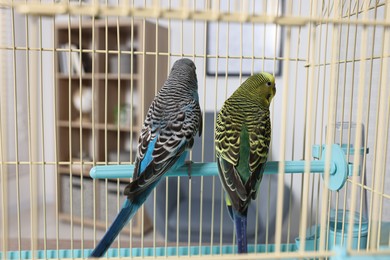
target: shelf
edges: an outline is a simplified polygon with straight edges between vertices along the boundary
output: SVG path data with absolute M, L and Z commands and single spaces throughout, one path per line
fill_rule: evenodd
M 140 79 L 140 75 L 138 74 L 134 74 L 132 75 L 127 73 L 125 74 L 120 74 L 120 78 L 118 78 L 118 74 L 116 73 L 107 73 L 109 74 L 102 73 L 98 73 L 97 76 L 98 79 L 105 79 L 107 78 L 109 80 L 119 80 L 117 79 L 124 80 L 129 80 L 133 79 L 134 80 L 138 80 Z
M 82 128 L 88 130 L 90 129 L 91 131 L 93 128 L 97 129 L 97 125 L 95 123 L 95 127 L 93 127 L 93 124 L 89 122 L 82 122 L 81 125 L 79 121 L 73 121 L 69 122 L 68 120 L 58 120 L 57 123 L 58 127 L 67 128 Z
M 98 124 L 99 126 L 99 130 L 105 130 L 107 128 L 108 131 L 118 131 L 118 126 L 115 124 L 107 124 L 105 128 L 105 124 Z M 132 131 L 135 132 L 139 132 L 139 127 L 133 126 L 132 128 L 128 127 L 119 126 L 119 131 L 128 132 Z
M 82 121 L 81 126 L 79 121 L 73 121 L 69 123 L 69 121 L 65 120 L 58 120 L 57 123 L 58 127 L 66 128 L 70 128 L 69 127 L 78 129 L 81 128 L 88 130 L 93 130 L 91 129 L 99 130 L 103 130 L 107 129 L 107 131 L 118 131 L 118 127 L 116 124 L 112 124 L 96 123 L 93 126 L 92 122 L 83 122 Z M 119 129 L 120 132 L 131 132 L 131 131 L 135 132 L 139 132 L 139 130 L 140 130 L 138 126 L 135 126 L 131 127 L 133 128 L 120 126 Z
M 81 78 L 85 80 L 91 80 L 94 78 L 100 80 L 105 80 L 107 77 L 107 80 L 128 80 L 126 81 L 133 80 L 139 80 L 141 75 L 137 74 L 132 74 L 127 73 L 125 74 L 120 74 L 119 78 L 117 73 L 107 73 L 109 74 L 101 73 L 97 73 L 93 74 L 91 73 L 87 73 L 80 75 L 75 74 L 71 75 L 62 73 L 58 73 L 56 77 L 60 80 L 78 80 Z
M 75 80 L 79 80 L 81 78 L 87 80 L 91 80 L 92 78 L 92 74 L 90 73 L 86 73 L 81 75 L 75 74 L 71 74 L 73 75 L 65 74 L 60 72 L 56 74 L 57 78 L 57 79 L 64 80 L 70 80 L 68 79 Z
M 93 163 L 91 159 L 85 157 L 82 165 L 75 157 L 71 166 L 70 161 L 70 155 L 75 156 L 81 149 L 88 155 L 94 154 L 94 163 L 99 164 L 115 164 L 128 163 L 128 160 L 133 160 L 136 153 L 134 147 L 144 120 L 141 115 L 145 115 L 155 95 L 155 86 L 161 87 L 165 83 L 169 56 L 156 54 L 158 59 L 153 55 L 146 55 L 140 59 L 141 53 L 154 53 L 157 48 L 161 52 L 168 52 L 168 29 L 162 26 L 157 27 L 155 23 L 128 18 L 112 19 L 82 20 L 81 25 L 78 19 L 71 19 L 63 23 L 56 23 L 56 42 L 57 60 L 55 77 L 57 88 L 57 113 L 56 126 L 58 130 L 58 155 L 62 163 L 58 166 L 59 180 L 59 196 L 69 196 L 69 179 L 71 175 L 77 178 L 84 177 L 89 180 L 89 170 Z M 110 214 L 115 210 L 103 208 L 104 202 L 99 195 L 104 189 L 105 180 L 95 182 L 97 195 L 95 207 L 89 208 L 89 213 L 93 212 L 96 216 L 95 222 L 91 214 L 84 214 L 84 221 L 76 215 L 72 217 L 68 211 L 61 207 L 65 202 L 59 202 L 60 209 L 59 213 L 62 220 L 72 221 L 77 224 L 81 223 L 105 229 L 106 225 L 105 220 L 99 219 L 106 210 Z M 93 87 L 92 97 L 86 96 L 86 101 L 94 105 L 93 113 L 83 114 L 84 122 L 77 118 L 81 115 L 73 102 L 80 87 Z M 118 39 L 121 50 L 128 50 L 128 41 L 132 40 L 132 46 L 139 54 L 131 56 L 129 52 L 118 54 Z M 134 219 L 133 234 L 141 234 L 141 218 L 136 215 Z M 131 120 L 131 128 L 128 120 L 122 120 L 122 125 L 116 124 L 118 114 Z M 133 110 L 130 118 L 128 107 L 124 107 L 130 100 Z M 145 232 L 152 226 L 144 218 Z M 133 149 L 132 156 L 123 153 L 125 149 Z M 129 179 L 120 179 L 121 184 L 129 183 Z M 82 54 L 81 59 L 84 71 L 80 68 L 80 49 Z M 70 74 L 64 72 L 71 68 L 76 73 Z M 80 192 L 73 191 L 72 196 L 79 196 Z M 68 46 L 72 48 L 71 52 L 63 46 Z M 88 193 L 88 189 L 84 189 L 85 197 Z M 120 157 L 115 155 L 119 149 Z M 140 89 L 144 88 L 141 96 Z

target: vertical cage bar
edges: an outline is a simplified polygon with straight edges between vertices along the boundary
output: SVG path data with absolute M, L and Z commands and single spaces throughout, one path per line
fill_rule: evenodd
M 177 212 L 176 221 L 177 219 L 176 228 L 176 248 L 177 252 L 179 251 L 180 237 L 180 207 L 181 209 L 180 201 L 181 179 L 181 177 L 177 177 Z M 184 43 L 183 45 L 184 37 L 184 22 L 185 21 L 181 20 L 177 23 L 180 23 L 180 48 L 180 53 L 179 51 L 180 58 L 183 58 L 184 54 Z M 182 2 L 181 0 L 183 11 L 187 9 L 187 1 L 183 0 Z
M 320 140 L 320 145 L 324 144 L 323 143 L 323 137 L 325 105 L 325 99 L 326 77 L 327 79 L 326 70 L 327 66 L 326 64 L 326 60 L 328 56 L 326 46 L 328 43 L 329 28 L 329 24 L 327 22 L 325 30 L 325 41 L 322 40 L 322 25 L 320 25 L 319 35 L 319 50 L 322 50 L 321 46 L 324 41 L 325 49 L 324 54 L 323 63 L 321 63 L 321 59 L 322 51 L 318 51 L 318 62 L 322 65 L 318 67 L 318 72 L 317 76 L 318 84 L 318 88 L 320 88 L 320 74 L 321 66 L 323 67 L 323 71 L 322 98 L 321 123 L 319 127 L 317 125 L 317 119 L 315 122 L 316 126 L 314 131 L 314 135 L 316 139 L 317 129 L 320 129 L 318 137 L 315 141 Z M 321 187 L 320 183 L 321 181 L 319 177 L 317 180 L 317 197 L 315 211 L 315 226 L 317 227 L 318 223 L 320 214 L 320 195 Z M 323 16 L 329 18 L 331 14 L 331 10 L 330 6 L 332 1 L 328 0 L 326 5 L 324 1 L 322 4 Z M 314 196 L 314 187 L 315 183 L 314 180 L 318 177 L 313 175 L 312 191 L 312 199 L 311 208 L 310 223 L 312 226 L 313 222 L 312 217 L 314 205 L 313 206 Z M 315 247 L 319 246 L 317 242 L 319 236 L 317 228 L 314 229 L 315 236 Z M 316 97 L 316 103 L 318 104 L 319 95 L 320 91 L 318 89 Z M 318 106 L 316 106 L 316 110 L 315 114 L 318 114 Z M 340 38 L 341 29 L 338 36 Z M 324 5 L 328 7 L 329 8 L 325 8 Z M 338 85 L 334 86 L 337 88 Z M 332 36 L 335 37 L 335 35 Z
M 134 17 L 132 16 L 130 20 L 130 44 L 131 48 L 130 59 L 132 65 L 130 69 L 130 90 L 131 104 L 133 103 L 134 99 L 134 68 L 135 60 L 136 62 L 137 60 L 136 66 L 139 66 L 139 58 L 136 60 L 134 58 L 134 49 L 135 51 L 134 44 Z M 134 131 L 133 126 L 133 117 L 134 113 L 133 106 L 131 106 L 130 115 L 130 141 L 131 143 L 130 148 L 131 146 L 130 153 L 130 159 L 129 159 L 132 163 L 133 159 L 133 145 L 132 147 L 134 137 L 133 132 Z M 133 237 L 132 220 L 130 220 L 129 227 L 130 225 L 129 244 L 130 252 L 132 252 L 132 241 L 131 243 Z M 125 1 L 125 6 L 127 6 L 129 2 Z M 132 6 L 134 6 L 134 0 L 132 2 Z M 142 112 L 143 108 L 141 105 L 141 110 Z M 139 91 L 139 88 L 136 90 Z M 130 253 L 131 257 L 132 253 Z
M 12 67 L 13 85 L 13 104 L 14 132 L 15 130 L 14 136 L 15 158 L 15 162 L 19 162 L 19 151 L 18 128 L 18 122 L 17 103 L 18 99 L 17 88 L 17 79 L 16 70 L 17 66 L 16 49 L 16 42 L 15 15 L 15 11 L 13 7 L 11 10 L 11 17 L 12 25 L 11 23 L 12 31 L 12 63 L 13 69 Z M 18 164 L 15 165 L 16 192 L 17 216 L 17 243 L 18 253 L 21 253 L 21 216 L 20 209 L 21 209 L 20 204 L 20 174 L 19 169 L 20 169 Z
M 71 45 L 72 41 L 71 26 L 71 17 L 69 13 L 67 16 L 67 22 L 68 44 L 68 55 L 69 59 L 68 70 L 68 126 L 69 135 L 68 133 L 69 151 L 68 163 L 69 167 L 69 195 L 70 201 L 69 199 L 70 207 L 70 236 L 71 238 L 70 245 L 72 251 L 74 248 L 74 226 L 73 205 L 73 166 L 72 168 L 73 162 L 73 145 L 72 140 L 73 142 L 72 125 L 71 127 L 72 119 L 72 105 L 71 101 L 72 93 L 72 83 L 71 79 L 72 75 L 72 57 L 71 53 L 72 49 Z
M 346 101 L 347 77 L 348 63 L 346 62 L 348 59 L 348 51 L 346 50 L 344 59 L 344 75 L 342 100 L 341 113 L 341 119 L 342 125 L 344 122 L 345 112 L 346 110 L 345 105 Z M 353 43 L 353 49 L 352 70 L 351 74 L 354 75 L 355 72 L 356 62 L 357 39 L 358 27 L 356 24 L 354 28 L 355 30 Z M 344 223 L 347 207 L 347 197 L 349 185 L 347 181 L 344 187 L 343 192 L 344 201 L 342 202 L 343 204 L 342 220 Z M 352 113 L 353 97 L 355 81 L 355 77 L 352 77 L 351 87 L 350 102 L 350 113 L 349 117 L 348 122 L 352 122 Z M 334 228 L 336 228 L 336 224 L 339 220 L 338 219 L 338 211 L 340 196 L 340 190 L 336 194 L 335 222 Z M 351 13 L 352 4 L 352 0 L 349 1 L 348 15 L 347 16 L 349 22 L 354 13 Z M 350 23 L 347 26 L 347 33 L 346 46 L 349 46 L 349 41 Z M 344 244 L 344 233 L 345 225 L 343 225 L 341 229 L 341 243 Z M 350 138 L 351 128 L 349 126 L 348 133 L 348 138 L 347 145 L 349 148 L 350 142 Z M 339 144 L 343 142 L 342 138 L 344 129 L 341 127 Z M 333 237 L 334 245 L 336 241 L 336 231 Z M 355 20 L 357 21 L 359 17 L 358 11 L 355 16 Z M 358 1 L 357 1 L 353 7 L 357 9 Z M 346 158 L 349 158 L 349 150 L 348 148 Z M 339 53 L 341 50 L 341 39 L 339 45 L 340 43 Z M 341 27 L 340 32 L 341 34 L 342 29 Z M 338 73 L 339 78 L 340 73 Z
M 159 48 L 159 20 L 157 17 L 155 20 L 155 35 L 156 41 L 155 50 L 156 54 L 155 59 L 155 66 L 154 70 L 155 72 L 155 76 L 154 81 L 155 79 L 154 90 L 154 94 L 156 95 L 158 91 L 158 68 Z M 156 205 L 157 193 L 155 188 L 153 191 L 153 227 L 156 227 Z M 156 228 L 153 228 L 153 235 L 152 233 L 153 241 L 153 255 L 156 256 Z M 160 0 L 154 0 L 153 6 L 157 9 L 159 6 Z
M 361 178 L 360 189 L 360 200 L 359 219 L 358 244 L 360 246 L 361 240 L 361 233 L 363 218 L 363 207 L 365 210 L 364 214 L 366 218 L 368 214 L 367 210 L 368 206 L 367 201 L 367 191 L 365 187 L 367 180 L 366 164 L 367 162 L 367 154 L 364 152 L 363 157 Z M 366 125 L 364 140 L 364 151 L 368 148 L 368 138 L 370 118 L 372 89 L 373 89 L 373 75 L 374 59 L 375 51 L 374 53 L 375 48 L 374 44 L 373 45 L 371 50 L 370 59 L 370 67 L 368 92 L 368 96 L 366 97 L 368 110 L 367 108 L 365 123 L 365 127 Z M 372 42 L 375 43 L 375 41 L 377 28 L 376 26 L 373 27 Z M 378 11 L 378 3 L 376 0 L 374 14 L 374 18 L 377 19 Z M 363 249 L 359 246 L 357 250 Z M 382 47 L 384 42 L 384 38 L 382 41 Z M 386 30 L 383 28 L 383 32 Z M 377 235 L 379 236 L 380 231 Z
M 59 170 L 58 143 L 59 137 L 57 124 L 58 120 L 58 107 L 57 103 L 58 97 L 58 86 L 56 78 L 57 78 L 58 74 L 56 69 L 58 65 L 56 65 L 58 53 L 56 39 L 57 39 L 56 20 L 56 16 L 53 19 L 53 42 L 52 42 L 54 50 L 52 58 L 53 66 L 52 70 L 53 76 L 53 95 L 52 97 L 54 113 L 53 112 L 54 132 L 54 177 L 55 207 L 55 248 L 58 255 L 59 249 L 59 191 L 58 187 L 59 179 Z
M 309 183 L 310 175 L 310 165 L 309 163 L 311 159 L 312 130 L 313 112 L 313 88 L 309 87 L 307 89 L 307 97 L 305 102 L 307 102 L 307 106 L 305 110 L 306 114 L 305 123 L 304 153 L 305 163 L 305 171 L 303 175 L 301 214 L 299 236 L 301 242 L 299 251 L 303 252 L 305 248 L 305 242 L 307 224 L 308 206 Z M 310 66 L 307 72 L 307 83 L 306 81 L 307 86 L 314 86 L 314 74 L 315 70 L 314 66 L 315 58 L 316 36 L 316 29 L 313 24 L 310 24 L 309 33 L 309 37 L 310 41 L 307 55 Z M 314 16 L 317 9 L 317 1 L 311 1 L 311 16 Z
M 38 70 L 38 59 L 37 52 L 33 51 L 30 52 L 29 47 L 36 48 L 38 41 L 38 19 L 35 17 L 29 17 L 27 14 L 25 18 L 26 34 L 26 53 L 27 101 L 28 144 L 30 187 L 30 214 L 31 249 L 33 252 L 37 250 L 38 234 L 37 236 L 38 228 L 38 184 L 37 180 L 38 176 L 38 168 L 35 162 L 39 161 L 38 154 L 38 108 Z M 30 24 L 30 18 L 31 20 L 31 27 Z
M 204 133 L 205 133 L 205 112 L 206 106 L 205 107 L 206 99 L 206 65 L 207 57 L 206 59 L 207 51 L 207 22 L 203 21 L 204 38 L 203 45 L 203 56 L 205 57 L 203 60 L 203 86 L 202 105 L 203 103 L 202 110 L 202 129 L 198 129 Z M 200 187 L 201 191 L 199 199 L 200 201 L 200 215 L 199 220 L 200 218 L 199 229 L 199 244 L 200 256 L 202 256 L 201 247 L 202 247 L 203 231 L 203 211 L 204 179 L 203 175 L 200 179 Z M 205 134 L 201 135 L 201 162 L 204 162 L 205 142 Z M 210 1 L 206 0 L 204 2 L 204 9 L 208 9 Z M 211 228 L 211 232 L 213 232 L 213 225 Z M 212 242 L 210 239 L 210 245 Z M 200 89 L 199 87 L 198 85 L 198 89 Z M 213 207 L 212 210 L 213 212 Z
M 219 53 L 219 44 L 220 26 L 220 22 L 217 22 L 216 27 L 216 35 L 217 35 L 215 44 L 216 48 L 216 54 L 215 70 L 216 72 L 214 76 L 214 91 L 215 99 L 217 102 L 218 92 L 218 71 L 219 59 L 218 61 Z M 223 241 L 223 214 L 224 194 L 223 189 L 221 189 L 221 205 L 220 209 L 221 213 L 220 220 L 220 241 L 219 245 L 222 249 Z M 215 212 L 216 211 L 212 210 L 211 219 L 211 240 L 210 245 L 213 245 L 214 233 L 214 228 Z M 213 115 L 214 113 L 213 128 L 214 130 L 216 127 L 217 109 L 218 105 L 215 101 Z M 212 184 L 212 208 L 214 208 L 215 188 L 215 177 L 213 177 Z M 214 6 L 213 11 L 219 13 L 221 6 L 219 0 L 217 0 Z M 213 146 L 214 155 L 215 153 L 215 147 Z
M 79 85 L 80 108 L 79 113 L 79 133 L 80 137 L 79 140 L 80 146 L 79 150 L 80 172 L 80 213 L 81 243 L 82 255 L 84 258 L 84 251 L 83 253 L 84 245 L 84 160 L 83 151 L 84 147 L 83 142 L 83 112 L 82 114 L 83 100 L 82 96 L 83 92 L 83 84 L 82 86 L 83 78 L 83 69 L 80 68 L 79 75 L 78 73 Z M 77 19 L 78 21 L 78 39 L 79 37 L 78 44 L 78 61 L 75 61 L 82 67 L 83 63 L 82 62 L 82 54 L 83 50 L 82 43 L 83 35 L 82 37 L 83 32 L 82 25 L 82 17 L 80 14 Z M 81 6 L 81 0 L 78 1 L 78 6 Z
M 109 96 L 108 89 L 108 61 L 109 57 L 108 53 L 109 49 L 108 42 L 108 17 L 106 16 L 104 20 L 104 162 L 107 166 L 108 162 L 108 125 L 108 94 Z M 107 231 L 109 226 L 108 219 L 108 179 L 104 179 L 104 191 L 105 197 L 104 195 L 105 211 L 105 226 Z M 104 0 L 104 6 L 108 6 L 108 0 Z
M 117 75 L 118 79 L 117 84 L 118 93 L 117 100 L 117 120 L 116 125 L 117 129 L 116 133 L 117 137 L 116 144 L 117 144 L 117 148 L 116 152 L 117 154 L 116 163 L 119 164 L 120 162 L 120 155 L 121 151 L 120 147 L 121 125 L 120 119 L 122 111 L 121 110 L 121 69 L 122 71 L 121 65 L 121 61 L 122 51 L 121 47 L 120 22 L 118 15 L 115 20 L 116 20 L 116 29 L 117 38 L 116 36 L 118 54 L 117 52 L 118 59 L 117 64 L 118 68 Z M 119 213 L 121 205 L 120 204 L 120 181 L 118 178 L 116 181 L 116 187 L 117 191 L 116 194 L 116 198 L 117 212 Z M 120 255 L 121 240 L 121 236 L 122 235 L 118 234 L 118 240 L 117 238 L 118 244 L 117 246 L 118 250 L 118 255 Z M 117 5 L 119 5 L 119 0 L 117 0 Z
M 142 53 L 143 64 L 142 67 L 142 76 L 143 74 L 142 81 L 142 87 L 143 85 L 141 92 L 141 119 L 142 121 L 145 117 L 144 109 L 145 107 L 145 87 L 146 89 L 145 82 L 145 78 L 146 64 L 145 66 L 146 58 L 146 25 L 146 21 L 147 20 L 143 19 L 143 23 L 142 32 L 143 30 L 142 39 L 143 46 Z M 145 209 L 144 204 L 141 208 L 141 212 L 139 215 L 141 219 L 140 220 L 138 224 L 140 223 L 141 225 L 141 254 L 143 258 L 144 256 L 144 227 Z M 143 1 L 143 6 L 146 7 L 146 0 Z
M 269 228 L 269 224 L 270 204 L 270 196 L 271 192 L 270 187 L 270 179 L 268 179 L 268 184 L 267 189 L 268 187 L 267 200 L 266 220 L 265 240 L 266 250 L 264 251 L 268 252 Z M 262 69 L 264 72 L 265 68 L 265 60 L 266 54 L 265 54 L 267 34 L 266 35 L 267 29 L 267 24 L 265 24 L 264 27 L 263 41 L 263 45 L 262 56 L 263 54 L 262 63 Z M 267 14 L 268 6 L 268 0 L 264 0 L 266 1 L 263 1 L 263 10 L 264 14 Z M 271 138 L 269 150 L 272 151 L 272 146 L 271 148 L 272 143 L 272 139 Z M 271 126 L 274 125 L 272 121 Z
M 44 120 L 45 122 L 43 106 L 44 102 L 43 76 L 43 55 L 42 50 L 43 46 L 42 41 L 42 17 L 39 17 L 37 23 L 38 23 L 39 35 L 37 41 L 39 41 L 39 66 L 40 64 L 39 73 L 39 92 L 40 96 L 39 101 L 40 99 L 39 107 L 40 113 L 40 127 L 41 153 L 41 157 L 42 165 L 41 163 L 42 175 L 42 204 L 43 226 L 43 241 L 44 257 L 46 257 L 47 241 L 47 221 L 46 210 L 47 212 L 46 205 L 46 182 L 45 149 L 45 133 Z M 39 214 L 38 212 L 38 206 L 36 215 L 37 219 L 36 225 L 37 231 L 39 226 L 38 219 Z M 38 114 L 38 103 L 37 105 L 37 116 Z M 36 188 L 38 194 L 38 184 Z M 41 237 L 40 236 L 37 232 L 37 237 Z M 38 93 L 38 86 L 36 90 Z M 37 146 L 36 148 L 38 151 L 39 149 Z M 38 138 L 38 132 L 36 137 Z M 35 177 L 38 179 L 38 176 Z
M 328 146 L 333 142 L 334 138 L 334 127 L 330 127 L 334 124 L 336 116 L 335 103 L 336 103 L 337 87 L 338 66 L 337 59 L 340 57 L 338 44 L 340 40 L 339 37 L 339 25 L 334 24 L 332 30 L 332 38 L 331 42 L 333 43 L 331 50 L 330 75 L 328 104 L 328 112 L 326 140 L 325 141 Z M 326 153 L 324 180 L 322 190 L 321 212 L 320 223 L 320 242 L 319 247 L 321 251 L 326 249 L 328 225 L 327 221 L 329 221 L 328 216 L 329 215 L 324 213 L 329 211 L 330 200 L 328 186 L 329 180 L 330 164 L 331 150 L 327 148 Z M 333 16 L 335 19 L 339 18 L 340 8 L 340 4 L 335 4 L 333 12 Z
M 275 252 L 281 252 L 282 231 L 283 209 L 284 188 L 285 176 L 284 171 L 286 152 L 286 147 L 287 119 L 289 100 L 289 92 L 290 88 L 289 86 L 290 58 L 291 32 L 291 27 L 287 26 L 286 30 L 286 38 L 284 42 L 284 49 L 285 51 L 283 55 L 283 71 L 285 75 L 283 82 L 282 107 L 281 121 L 280 142 L 280 157 L 279 167 L 277 189 L 278 190 L 277 195 L 278 198 L 276 208 L 276 215 L 275 242 Z M 286 10 L 287 10 L 286 14 L 288 15 L 292 13 L 292 5 L 291 1 L 288 1 Z
M 2 94 L 0 97 L 0 164 L 1 186 L 1 193 L 2 221 L 1 225 L 2 229 L 1 233 L 2 239 L 2 245 L 1 250 L 4 256 L 8 250 L 8 227 L 9 223 L 8 218 L 8 209 L 9 205 L 8 194 L 8 188 L 9 184 L 8 179 L 8 168 L 5 164 L 8 160 L 8 132 L 7 128 L 8 124 L 7 102 L 8 90 L 9 85 L 8 82 L 8 67 L 7 50 L 0 50 L 0 90 Z M 7 18 L 8 18 L 6 10 L 0 10 L 0 30 L 3 35 L 8 35 L 8 29 L 9 27 Z M 7 37 L 0 37 L 0 46 L 8 46 L 8 41 Z
M 357 118 L 357 125 L 363 125 L 363 113 L 365 105 L 364 102 L 365 95 L 366 65 L 367 61 L 366 60 L 367 52 L 368 36 L 367 27 L 364 26 L 362 29 L 361 38 L 360 63 L 359 68 L 360 73 L 358 89 Z M 353 226 L 355 221 L 354 217 L 356 206 L 357 189 L 358 177 L 358 167 L 360 159 L 360 153 L 356 152 L 354 155 L 354 159 L 353 164 L 355 166 L 353 171 L 353 175 L 351 178 L 352 182 L 351 199 L 350 212 L 348 218 L 348 222 L 350 226 Z M 362 131 L 357 131 L 355 138 L 355 149 L 360 149 L 362 146 Z M 347 248 L 350 249 L 352 248 L 352 238 L 353 228 L 348 230 L 347 244 Z M 363 15 L 363 19 L 367 19 L 368 15 L 369 7 L 369 0 L 364 2 L 365 5 Z M 379 175 L 381 173 L 375 172 Z M 378 210 L 379 213 L 379 207 Z
M 91 85 L 92 97 L 93 97 L 91 114 L 92 132 L 91 138 L 92 142 L 92 165 L 96 165 L 97 158 L 96 151 L 97 150 L 96 143 L 97 136 L 100 136 L 96 132 L 95 125 L 96 127 L 96 112 L 97 112 L 95 99 L 97 94 L 100 92 L 96 90 L 95 71 L 96 65 L 95 67 L 96 57 L 96 45 L 95 41 L 97 37 L 96 38 L 95 21 L 95 17 L 92 17 L 92 42 L 91 49 L 92 47 L 91 58 L 91 79 L 92 77 Z M 93 189 L 92 193 L 93 205 L 93 246 L 96 247 L 96 221 L 97 215 L 96 217 L 97 205 L 96 200 L 97 196 L 96 191 L 97 186 L 97 182 L 94 178 L 92 183 Z M 93 3 L 95 5 L 97 4 L 97 0 L 94 0 Z
M 165 238 L 164 236 L 165 242 L 164 244 L 165 248 L 165 254 L 166 258 L 168 256 L 168 252 L 166 249 L 168 245 L 168 201 L 169 187 L 169 183 L 170 182 L 166 181 L 165 192 L 165 229 L 164 227 L 165 233 Z M 170 70 L 171 56 L 171 19 L 168 19 L 168 44 L 167 48 L 168 52 L 168 63 L 167 72 L 168 74 Z M 169 0 L 168 3 L 168 7 L 170 10 L 171 6 L 171 0 Z
M 293 121 L 291 128 L 292 134 L 291 147 L 292 159 L 293 161 L 295 157 L 294 153 L 295 147 L 295 142 L 296 118 L 296 105 L 297 101 L 298 73 L 298 61 L 300 53 L 301 33 L 301 27 L 299 27 L 297 33 L 298 34 L 297 39 L 297 46 L 296 50 L 295 71 L 295 76 L 293 100 L 294 100 L 293 105 L 293 116 L 292 123 Z M 290 176 L 290 181 L 289 204 L 289 208 L 287 224 L 287 235 L 286 244 L 290 243 L 291 230 L 292 210 L 292 205 L 294 176 L 292 173 Z M 302 12 L 302 0 L 300 0 L 298 6 L 299 13 L 298 15 L 300 16 Z
M 258 221 L 259 215 L 259 196 L 257 196 L 257 198 L 251 203 L 255 203 L 255 212 L 256 210 L 255 217 L 255 233 L 254 244 L 257 244 L 258 242 L 258 237 L 259 219 Z M 251 71 L 251 75 L 255 74 L 254 73 L 255 53 L 255 23 L 252 22 L 251 25 L 252 39 L 251 46 L 252 44 Z M 254 15 L 256 10 L 256 8 L 255 1 L 252 1 L 251 10 L 252 8 L 252 15 Z M 257 249 L 255 246 L 255 253 L 257 253 Z

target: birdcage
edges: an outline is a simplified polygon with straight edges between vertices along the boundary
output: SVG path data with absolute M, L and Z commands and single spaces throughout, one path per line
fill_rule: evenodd
M 197 137 L 188 158 L 191 163 L 167 174 L 107 252 L 106 258 L 128 257 L 175 258 L 195 257 L 224 259 L 307 258 L 362 259 L 368 255 L 387 260 L 390 255 L 390 215 L 389 142 L 390 96 L 390 0 L 343 0 L 337 1 L 293 0 L 261 1 L 211 0 L 51 1 L 8 1 L 0 1 L 0 60 L 1 68 L 0 123 L 0 220 L 0 259 L 16 259 L 87 258 L 121 208 L 124 188 L 132 179 L 139 133 L 151 101 L 164 83 L 174 62 L 183 57 L 193 60 L 197 68 L 198 89 L 203 118 L 202 137 Z M 248 255 L 237 255 L 234 229 L 225 206 L 224 193 L 218 175 L 214 142 L 216 117 L 224 102 L 249 76 L 262 71 L 275 75 L 277 92 L 271 106 L 272 137 L 266 166 L 257 199 L 251 202 L 248 211 Z

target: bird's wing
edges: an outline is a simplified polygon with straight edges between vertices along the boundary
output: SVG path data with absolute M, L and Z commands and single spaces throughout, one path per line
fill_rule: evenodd
M 162 175 L 168 171 L 178 161 L 180 157 L 185 156 L 185 151 L 193 146 L 193 139 L 199 128 L 200 114 L 199 104 L 196 102 L 190 102 L 183 106 L 183 104 L 177 104 L 176 113 L 170 113 L 166 116 L 165 121 L 156 127 L 154 123 L 146 123 L 141 133 L 135 169 L 136 174 L 134 180 L 125 188 L 125 194 L 130 198 L 136 196 L 141 193 L 153 183 L 160 179 Z
M 261 181 L 268 155 L 269 146 L 271 137 L 271 128 L 269 116 L 269 111 L 259 111 L 258 116 L 252 122 L 256 122 L 251 128 L 249 137 L 250 141 L 250 147 L 249 166 L 251 175 L 245 185 L 248 192 L 252 198 L 252 199 L 256 199 L 256 196 L 259 189 L 259 185 Z
M 217 118 L 216 137 L 216 147 L 218 160 L 217 161 L 220 173 L 221 180 L 234 208 L 241 213 L 245 212 L 251 198 L 255 199 L 265 166 L 267 158 L 270 135 L 270 131 L 269 118 L 267 114 L 258 113 L 254 113 L 254 118 L 246 118 L 245 122 L 252 122 L 244 127 L 242 115 L 232 114 L 232 108 L 227 107 L 223 108 Z M 240 158 L 240 147 L 249 147 L 248 158 L 243 158 L 241 153 L 241 159 Z M 244 160 L 248 163 L 243 172 L 243 168 L 239 168 L 240 160 Z M 245 140 L 240 136 L 245 127 L 248 131 Z
M 237 114 L 232 113 L 232 108 L 228 106 L 224 106 L 218 115 L 217 120 L 215 139 L 217 156 L 217 163 L 219 170 L 221 181 L 227 193 L 234 208 L 239 212 L 241 208 L 245 208 L 245 203 L 248 199 L 248 195 L 246 191 L 245 186 L 241 177 L 237 170 L 236 166 L 238 165 L 240 153 L 240 136 L 242 125 L 242 121 L 240 118 L 236 118 Z

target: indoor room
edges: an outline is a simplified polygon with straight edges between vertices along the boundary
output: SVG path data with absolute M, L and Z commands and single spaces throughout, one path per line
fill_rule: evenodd
M 353 256 L 387 259 L 390 255 L 390 156 L 389 133 L 390 109 L 390 0 L 341 0 L 337 1 L 297 0 L 178 0 L 28 1 L 1 1 L 0 7 L 0 259 L 37 259 L 105 257 L 154 258 L 203 257 L 209 259 L 327 258 Z

